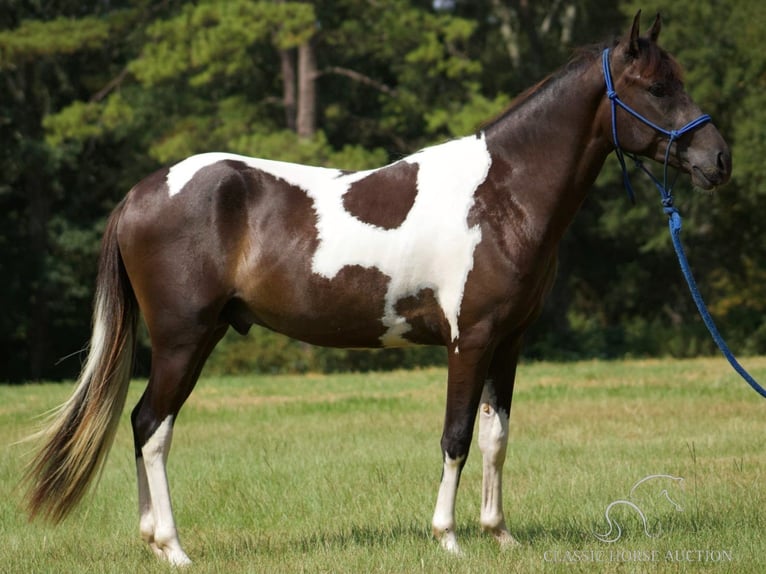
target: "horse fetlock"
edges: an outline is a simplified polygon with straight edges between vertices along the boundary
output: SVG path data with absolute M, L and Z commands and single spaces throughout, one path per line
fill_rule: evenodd
M 160 526 L 155 528 L 154 533 L 154 539 L 157 544 L 162 547 L 180 546 L 176 529 L 173 527 L 169 528 Z
M 503 513 L 501 509 L 500 511 L 482 512 L 480 522 L 483 531 L 491 533 L 501 530 L 507 530 Z
M 518 544 L 508 531 L 502 509 L 497 510 L 487 510 L 483 511 L 480 519 L 480 523 L 483 531 L 488 534 L 492 535 L 501 546 L 512 546 Z
M 150 544 L 154 542 L 155 522 L 153 513 L 149 512 L 140 516 L 139 527 L 139 531 L 142 539 L 146 542 Z
M 437 539 L 441 540 L 444 535 L 455 530 L 455 524 L 453 516 L 445 514 L 442 514 L 437 511 L 434 515 L 432 521 L 432 530 L 433 534 Z

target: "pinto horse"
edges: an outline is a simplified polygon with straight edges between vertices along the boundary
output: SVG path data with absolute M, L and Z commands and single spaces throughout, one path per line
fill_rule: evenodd
M 165 468 L 176 417 L 195 384 L 208 356 L 229 327 L 245 334 L 253 323 L 310 343 L 339 347 L 446 346 L 448 359 L 446 406 L 442 438 L 443 468 L 432 525 L 443 548 L 458 553 L 454 512 L 457 488 L 479 415 L 478 444 L 484 461 L 480 525 L 503 545 L 514 542 L 507 528 L 502 503 L 502 477 L 513 388 L 522 335 L 537 315 L 555 276 L 557 245 L 613 148 L 612 113 L 599 52 L 583 50 L 569 64 L 517 98 L 506 112 L 475 135 L 433 146 L 376 170 L 349 172 L 220 153 L 199 154 L 149 176 L 136 185 L 110 215 L 104 236 L 97 281 L 90 352 L 73 395 L 57 412 L 29 469 L 31 514 L 62 520 L 80 499 L 103 464 L 114 437 L 130 379 L 139 313 L 143 313 L 151 341 L 151 372 L 146 390 L 132 413 L 141 535 L 158 556 L 178 566 L 190 562 L 178 539 Z M 686 124 L 701 113 L 683 88 L 678 63 L 656 43 L 661 25 L 658 16 L 646 38 L 639 35 L 639 12 L 628 35 L 614 43 L 607 55 L 615 92 L 635 110 L 665 130 Z M 711 122 L 667 144 L 663 135 L 618 109 L 614 120 L 623 150 L 663 162 L 667 145 L 670 164 L 691 175 L 693 183 L 708 190 L 730 179 L 730 148 Z

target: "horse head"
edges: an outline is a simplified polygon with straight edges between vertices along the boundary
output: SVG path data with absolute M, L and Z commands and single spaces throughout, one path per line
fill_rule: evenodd
M 702 112 L 685 90 L 680 67 L 673 57 L 658 45 L 657 41 L 661 30 L 661 20 L 658 14 L 647 36 L 642 38 L 639 33 L 640 10 L 635 16 L 629 35 L 617 44 L 604 61 L 605 75 L 611 72 L 613 91 L 607 94 L 599 123 L 605 134 L 612 132 L 612 138 L 623 151 L 666 163 L 690 175 L 694 185 L 704 189 L 712 189 L 727 182 L 731 174 L 731 155 L 729 147 L 717 129 Z M 704 120 L 688 130 L 678 129 L 694 122 L 695 118 Z M 618 96 L 620 109 L 610 104 L 610 99 Z

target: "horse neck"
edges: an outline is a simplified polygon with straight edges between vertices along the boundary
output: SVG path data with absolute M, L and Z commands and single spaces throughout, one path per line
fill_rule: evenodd
M 515 212 L 519 212 L 518 208 L 535 222 L 540 233 L 560 236 L 574 217 L 612 148 L 607 135 L 599 126 L 604 124 L 596 119 L 609 106 L 604 105 L 605 83 L 597 62 L 580 65 L 544 82 L 485 131 L 487 145 L 499 175 L 494 182 L 494 193 L 511 194 Z

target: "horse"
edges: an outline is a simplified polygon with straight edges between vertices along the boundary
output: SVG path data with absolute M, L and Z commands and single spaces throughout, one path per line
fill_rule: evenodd
M 181 545 L 172 511 L 166 468 L 175 422 L 211 351 L 230 327 L 243 334 L 254 324 L 312 344 L 340 347 L 444 346 L 447 356 L 446 406 L 441 440 L 442 470 L 432 522 L 434 536 L 445 550 L 459 554 L 454 513 L 458 486 L 478 416 L 478 446 L 482 454 L 481 527 L 503 546 L 516 544 L 507 527 L 502 500 L 502 481 L 515 376 L 524 331 L 536 318 L 554 279 L 558 244 L 616 143 L 611 138 L 613 112 L 622 150 L 679 168 L 699 187 L 710 190 L 731 178 L 731 155 L 727 144 L 711 121 L 667 144 L 663 135 L 622 111 L 612 112 L 598 51 L 584 48 L 560 69 L 516 98 L 504 112 L 476 133 L 427 148 L 378 169 L 352 172 L 221 153 L 198 154 L 151 174 L 134 186 L 108 217 L 99 260 L 89 352 L 72 397 L 55 414 L 27 471 L 29 513 L 60 522 L 82 498 L 111 447 L 131 376 L 140 313 L 149 332 L 152 359 L 147 387 L 131 414 L 137 476 L 140 534 L 157 556 L 177 566 L 191 562 Z M 607 58 L 615 90 L 624 102 L 657 125 L 671 129 L 701 114 L 684 88 L 678 62 L 657 44 L 662 22 L 658 15 L 646 37 L 639 34 L 640 11 L 627 34 L 611 43 Z

